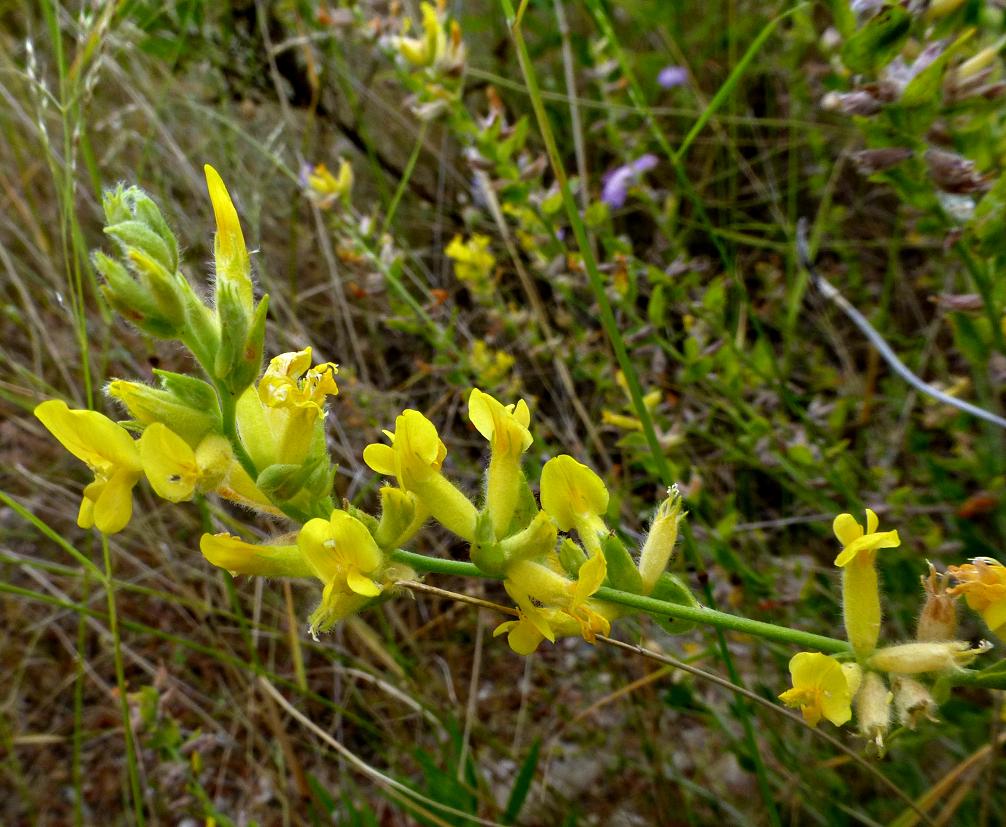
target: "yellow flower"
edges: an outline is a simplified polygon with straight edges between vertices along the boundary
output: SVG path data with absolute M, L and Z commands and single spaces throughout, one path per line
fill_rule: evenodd
M 518 605 L 518 620 L 507 621 L 494 628 L 493 636 L 498 637 L 506 632 L 509 646 L 517 654 L 528 655 L 534 652 L 542 641 L 547 639 L 554 644 L 556 638 L 552 626 L 561 613 L 553 609 L 543 609 L 536 606 L 525 596 L 506 588 Z
M 227 439 L 218 434 L 210 434 L 203 438 L 194 450 L 178 435 L 161 423 L 153 423 L 144 430 L 138 444 L 143 470 L 156 494 L 173 503 L 190 500 L 195 493 L 215 492 L 226 498 L 261 511 L 274 514 L 280 513 L 254 484 L 234 457 Z
M 154 422 L 145 429 L 139 440 L 139 452 L 144 471 L 151 486 L 159 496 L 174 503 L 189 500 L 197 490 L 202 491 L 212 490 L 222 481 L 232 460 L 227 439 L 218 435 L 210 435 L 202 441 L 195 452 L 187 442 L 162 423 Z
M 572 581 L 541 563 L 523 560 L 515 562 L 508 567 L 504 587 L 517 604 L 520 611 L 519 621 L 511 621 L 496 630 L 496 635 L 508 630 L 518 636 L 518 646 L 511 640 L 511 648 L 522 654 L 533 639 L 534 644 L 529 651 L 533 651 L 543 638 L 553 642 L 556 636 L 581 634 L 589 643 L 594 643 L 598 634 L 610 634 L 610 619 L 602 612 L 611 610 L 606 605 L 589 600 L 603 584 L 606 574 L 606 561 L 602 554 L 583 562 L 577 580 Z
M 1006 568 L 998 561 L 991 558 L 974 558 L 970 564 L 948 567 L 948 573 L 956 579 L 957 585 L 947 590 L 947 594 L 956 595 L 963 594 L 970 608 L 979 613 L 993 634 L 1002 637 L 1006 634 Z
M 321 603 L 311 617 L 312 633 L 325 630 L 370 599 L 380 594 L 383 588 L 374 580 L 384 562 L 383 553 L 364 524 L 344 511 L 334 510 L 328 520 L 317 518 L 308 521 L 299 532 L 297 543 L 300 551 L 315 575 L 325 584 Z
M 340 159 L 338 172 L 336 176 L 323 164 L 306 167 L 303 179 L 312 195 L 316 197 L 321 207 L 327 208 L 340 199 L 347 201 L 351 192 L 354 181 L 352 167 L 346 159 Z
M 446 455 L 446 447 L 440 439 L 435 426 L 420 412 L 408 408 L 396 418 L 395 432 L 383 431 L 392 444 L 375 443 L 367 446 L 363 453 L 364 462 L 377 473 L 396 478 L 402 489 L 414 493 L 433 517 L 454 533 L 469 541 L 474 539 L 477 511 L 472 503 L 442 475 L 440 470 Z
M 64 401 L 50 400 L 38 405 L 33 412 L 42 423 L 70 453 L 85 462 L 95 475 L 94 481 L 85 488 L 77 519 L 78 526 L 85 528 L 96 526 L 104 535 L 120 532 L 129 522 L 132 512 L 132 490 L 142 475 L 142 463 L 133 439 L 125 429 L 99 413 L 87 410 L 70 410 Z
M 833 522 L 833 530 L 837 539 L 843 544 L 843 549 L 835 560 L 835 565 L 841 568 L 861 557 L 868 557 L 872 562 L 878 549 L 900 547 L 900 538 L 897 531 L 877 532 L 879 521 L 874 511 L 866 508 L 866 530 L 848 513 L 838 515 Z
M 486 502 L 497 538 L 505 537 L 524 484 L 523 473 L 520 466 L 520 456 L 533 442 L 529 429 L 530 415 L 526 402 L 522 399 L 514 404 L 504 406 L 493 397 L 475 388 L 469 396 L 469 418 L 479 433 L 489 441 L 491 446 L 491 455 L 487 476 Z
M 898 547 L 901 543 L 897 531 L 877 532 L 878 516 L 870 509 L 866 509 L 866 531 L 849 513 L 838 515 L 833 522 L 834 533 L 843 546 L 834 563 L 842 569 L 844 619 L 848 638 L 858 656 L 865 657 L 875 648 L 878 641 L 882 617 L 875 561 L 877 549 Z
M 778 696 L 786 706 L 800 709 L 806 722 L 815 727 L 823 716 L 838 727 L 847 723 L 852 717 L 851 704 L 852 696 L 847 675 L 841 664 L 832 658 L 820 653 L 805 653 L 801 652 L 792 657 L 789 665 L 793 688 Z
M 465 243 L 460 235 L 455 235 L 444 252 L 454 263 L 455 276 L 478 292 L 485 292 L 491 285 L 491 279 L 496 263 L 496 259 L 489 250 L 490 237 L 476 233 Z
M 312 366 L 312 349 L 308 347 L 300 351 L 284 353 L 272 359 L 256 388 L 249 388 L 239 399 L 237 405 L 237 424 L 241 439 L 259 470 L 277 463 L 296 465 L 302 463 L 311 450 L 313 443 L 321 437 L 316 426 L 323 416 L 326 397 L 339 393 L 335 378 L 339 367 L 330 361 Z
M 253 290 L 250 272 L 250 262 L 237 212 L 221 177 L 213 167 L 207 164 L 204 169 L 208 192 L 211 200 L 217 231 L 214 242 L 215 270 L 217 281 L 233 285 L 236 289 L 240 302 L 249 318 L 253 311 Z
M 575 527 L 581 540 L 591 555 L 601 553 L 599 538 L 608 532 L 601 516 L 607 509 L 609 496 L 603 482 L 597 474 L 589 468 L 568 455 L 560 455 L 549 460 L 542 469 L 540 484 L 541 507 L 555 520 L 561 530 L 568 532 Z
M 274 545 L 262 545 L 249 543 L 229 534 L 203 534 L 200 541 L 200 550 L 207 560 L 214 565 L 227 570 L 236 575 L 307 577 L 314 575 L 314 570 L 308 563 L 298 545 L 294 544 Z

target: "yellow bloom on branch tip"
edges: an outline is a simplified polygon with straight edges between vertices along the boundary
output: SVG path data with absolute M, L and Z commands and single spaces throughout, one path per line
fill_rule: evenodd
M 300 531 L 297 542 L 299 549 L 313 572 L 325 585 L 321 604 L 311 616 L 311 631 L 324 631 L 344 616 L 350 606 L 361 606 L 367 600 L 380 594 L 383 588 L 373 579 L 384 562 L 383 553 L 364 524 L 344 511 L 335 510 L 328 520 L 317 518 L 308 521 Z
M 258 391 L 261 401 L 270 408 L 312 408 L 320 412 L 327 396 L 339 394 L 335 378 L 338 373 L 338 365 L 328 362 L 312 366 L 312 347 L 307 347 L 300 351 L 283 353 L 273 358 L 258 384 Z
M 50 400 L 37 405 L 34 414 L 69 452 L 86 463 L 96 478 L 85 488 L 77 519 L 78 526 L 85 528 L 96 526 L 104 535 L 120 532 L 129 522 L 132 512 L 132 490 L 142 475 L 142 464 L 134 441 L 126 430 L 100 413 L 88 410 L 70 410 L 64 401 Z
M 1006 568 L 997 560 L 990 558 L 974 558 L 969 564 L 948 567 L 948 573 L 957 581 L 957 585 L 947 590 L 947 594 L 954 595 L 964 594 L 969 607 L 980 614 L 991 631 L 1002 638 L 1006 633 Z
M 504 405 L 488 394 L 474 387 L 469 397 L 469 419 L 482 436 L 490 442 L 494 453 L 502 453 L 518 457 L 529 448 L 533 441 L 529 430 L 530 412 L 526 402 L 522 399 L 512 405 Z
M 384 431 L 392 445 L 377 443 L 366 446 L 363 455 L 364 462 L 375 472 L 395 478 L 403 489 L 410 490 L 415 484 L 439 473 L 447 452 L 446 447 L 440 439 L 435 426 L 419 411 L 407 409 L 396 419 L 395 432 Z
M 815 727 L 823 717 L 837 726 L 847 723 L 852 717 L 851 705 L 852 694 L 846 672 L 835 659 L 820 653 L 798 653 L 791 660 L 789 665 L 793 687 L 779 696 L 784 704 L 792 708 L 799 708 L 808 724 Z
M 232 280 L 237 286 L 242 304 L 250 316 L 253 304 L 253 292 L 250 274 L 250 262 L 237 212 L 224 183 L 217 171 L 207 163 L 203 168 L 217 228 L 214 244 L 217 279 Z
M 606 487 L 598 475 L 585 465 L 566 455 L 560 455 L 549 460 L 542 469 L 540 483 L 540 495 L 542 508 L 555 520 L 561 530 L 566 531 L 576 528 L 584 545 L 592 555 L 600 553 L 599 537 L 606 533 L 607 529 L 601 517 L 607 509 L 609 497 Z
M 892 548 L 900 546 L 901 541 L 897 531 L 877 532 L 879 521 L 874 511 L 866 508 L 866 530 L 848 513 L 838 515 L 833 522 L 833 529 L 836 537 L 843 544 L 843 549 L 835 560 L 835 566 L 844 567 L 861 555 L 872 560 L 877 550 L 884 548 Z

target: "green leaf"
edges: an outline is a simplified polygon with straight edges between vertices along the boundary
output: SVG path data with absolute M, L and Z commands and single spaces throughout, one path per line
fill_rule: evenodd
M 844 43 L 841 52 L 843 62 L 852 71 L 858 73 L 866 73 L 887 65 L 900 51 L 911 30 L 912 15 L 899 5 L 885 7 Z
M 516 823 L 531 787 L 538 764 L 541 744 L 540 739 L 536 739 L 532 744 L 528 754 L 520 768 L 510 793 L 504 813 L 501 820 L 502 824 L 511 825 Z
M 936 102 L 939 98 L 945 70 L 950 61 L 956 54 L 964 43 L 968 41 L 974 33 L 973 28 L 963 33 L 952 45 L 947 48 L 928 66 L 917 74 L 906 86 L 900 99 L 901 106 L 914 107 Z

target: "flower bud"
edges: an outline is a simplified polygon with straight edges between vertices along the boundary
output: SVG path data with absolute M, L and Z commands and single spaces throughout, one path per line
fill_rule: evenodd
M 938 722 L 935 713 L 937 705 L 930 691 L 921 683 L 911 678 L 899 675 L 892 680 L 892 686 L 894 693 L 895 706 L 900 724 L 914 731 L 920 720 L 924 718 L 934 723 Z
M 990 649 L 992 645 L 984 641 L 972 650 L 968 642 L 958 641 L 908 643 L 876 650 L 869 660 L 869 666 L 877 671 L 904 674 L 953 671 L 970 663 L 974 658 Z
M 176 240 L 153 201 L 137 187 L 126 188 L 121 185 L 104 193 L 103 206 L 106 218 L 105 233 L 117 243 L 122 257 L 135 277 L 131 277 L 123 265 L 99 252 L 93 256 L 94 265 L 106 281 L 102 288 L 110 304 L 125 318 L 144 331 L 161 338 L 180 338 L 186 333 L 189 305 L 199 304 L 187 281 L 178 271 L 178 248 Z
M 861 735 L 876 746 L 877 750 L 882 754 L 884 750 L 884 737 L 888 732 L 890 724 L 890 708 L 892 696 L 880 675 L 875 672 L 868 672 L 863 676 L 859 690 L 855 697 L 855 707 L 858 727 Z
M 385 486 L 380 489 L 382 508 L 380 519 L 374 533 L 375 539 L 379 546 L 386 551 L 392 550 L 406 543 L 421 527 L 428 514 L 420 505 L 414 494 L 392 486 Z
M 682 499 L 676 487 L 667 490 L 667 497 L 659 507 L 640 554 L 639 569 L 644 594 L 649 594 L 671 559 L 677 537 L 679 524 L 685 515 L 682 509 Z
M 194 377 L 158 370 L 154 370 L 161 387 L 156 388 L 140 383 L 123 380 L 114 380 L 107 385 L 106 393 L 123 404 L 132 417 L 144 427 L 158 421 L 167 425 L 193 448 L 209 433 L 222 431 L 216 394 L 208 384 Z
M 916 639 L 923 642 L 950 641 L 956 639 L 957 627 L 956 599 L 948 593 L 946 588 L 948 575 L 939 575 L 930 562 L 928 575 L 921 578 L 925 594 L 925 601 L 917 623 Z

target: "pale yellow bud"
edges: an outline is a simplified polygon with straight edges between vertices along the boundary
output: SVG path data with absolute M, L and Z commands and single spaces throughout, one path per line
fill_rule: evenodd
M 907 643 L 877 650 L 869 660 L 869 666 L 877 671 L 904 674 L 953 671 L 968 664 L 976 657 L 990 649 L 992 645 L 985 641 L 973 650 L 966 641 L 956 641 Z
M 860 734 L 875 746 L 878 751 L 882 753 L 884 749 L 884 737 L 887 733 L 890 725 L 890 708 L 892 696 L 880 675 L 875 672 L 867 672 L 863 677 L 861 685 L 855 699 L 857 722 Z
M 937 705 L 929 689 L 919 682 L 911 678 L 903 676 L 897 676 L 892 682 L 896 710 L 900 724 L 914 731 L 918 722 L 923 718 L 935 723 L 938 722 L 935 713 Z

